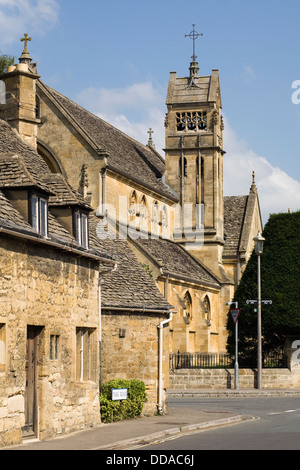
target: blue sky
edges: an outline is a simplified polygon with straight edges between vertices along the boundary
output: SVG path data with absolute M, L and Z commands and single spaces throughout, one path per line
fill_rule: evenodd
M 184 36 L 192 30 L 192 24 L 196 24 L 196 30 L 205 35 L 196 41 L 196 50 L 201 74 L 209 75 L 214 68 L 219 68 L 225 125 L 224 143 L 227 153 L 224 163 L 224 186 L 226 195 L 246 194 L 251 184 L 251 174 L 254 169 L 265 223 L 269 213 L 300 209 L 300 104 L 292 103 L 292 94 L 298 91 L 291 86 L 300 79 L 299 50 L 300 30 L 299 26 L 300 0 L 266 1 L 216 0 L 212 2 L 195 1 L 190 3 L 174 0 L 154 0 L 147 2 L 140 0 L 84 0 L 0 0 L 0 50 L 18 58 L 22 51 L 21 38 L 26 31 L 33 37 L 28 49 L 34 61 L 38 61 L 38 69 L 43 81 L 84 106 L 143 143 L 147 143 L 149 126 L 154 129 L 154 141 L 158 150 L 164 147 L 164 130 L 165 100 L 170 71 L 176 71 L 179 76 L 187 76 L 192 53 L 192 41 Z

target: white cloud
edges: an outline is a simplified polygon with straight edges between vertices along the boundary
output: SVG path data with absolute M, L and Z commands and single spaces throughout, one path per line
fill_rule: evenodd
M 42 35 L 53 27 L 57 23 L 59 6 L 57 0 L 0 0 L 0 22 L 1 40 L 2 44 L 10 44 L 17 40 L 26 32 L 33 34 Z
M 224 158 L 224 193 L 227 195 L 234 195 L 247 194 L 252 180 L 252 171 L 255 171 L 256 179 L 256 185 L 258 189 L 264 224 L 267 220 L 270 213 L 287 212 L 289 208 L 292 211 L 300 210 L 300 182 L 290 176 L 278 167 L 274 167 L 265 157 L 257 155 L 249 146 L 247 143 L 239 139 L 225 118 L 224 147 L 227 153 Z
M 255 171 L 263 219 L 266 223 L 270 213 L 287 212 L 288 209 L 295 210 L 300 210 L 300 182 L 290 176 L 279 168 L 274 166 L 264 157 L 258 155 L 249 147 L 248 143 L 239 139 L 225 117 L 224 146 L 226 153 L 224 160 L 224 195 L 239 195 L 248 194 L 252 181 L 252 172 Z M 79 103 L 128 135 L 142 143 L 147 143 L 148 139 L 147 131 L 151 127 L 154 131 L 153 139 L 157 150 L 164 156 L 163 148 L 165 144 L 164 139 L 165 96 L 163 91 L 157 89 L 149 82 L 136 84 L 122 89 L 86 89 L 76 99 Z
M 96 88 L 91 88 L 84 90 L 76 97 L 76 101 L 109 123 L 128 135 L 142 143 L 147 144 L 149 135 L 147 133 L 150 127 L 154 130 L 153 140 L 158 151 L 162 151 L 164 144 L 164 98 L 161 92 L 154 88 L 151 82 L 144 82 L 131 85 L 123 89 L 119 88 L 114 89 Z

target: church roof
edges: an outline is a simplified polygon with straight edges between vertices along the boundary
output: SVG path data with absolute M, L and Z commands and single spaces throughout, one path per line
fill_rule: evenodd
M 137 242 L 143 249 L 151 255 L 162 268 L 162 274 L 181 279 L 186 281 L 208 286 L 219 289 L 220 285 L 216 277 L 187 251 L 178 243 L 165 239 L 144 239 L 140 238 Z
M 22 140 L 18 134 L 11 128 L 9 124 L 0 119 L 0 188 L 33 187 L 44 191 L 49 194 L 49 201 L 50 205 L 77 205 L 85 208 L 91 210 L 91 206 L 87 203 L 81 194 L 72 188 L 62 175 L 52 173 L 48 166 L 43 159 L 32 147 Z
M 104 232 L 106 238 L 102 238 L 99 232 L 101 225 L 101 220 L 95 216 L 90 218 L 90 229 L 94 244 L 98 247 L 108 251 L 117 260 L 118 266 L 114 272 L 103 274 L 103 280 L 101 292 L 102 303 L 102 307 L 107 309 L 111 308 L 132 309 L 132 308 L 146 312 L 150 310 L 159 310 L 166 314 L 172 307 L 160 292 L 158 288 L 142 266 L 131 249 L 127 240 L 113 236 L 109 237 L 110 233 Z
M 99 117 L 93 114 L 71 100 L 39 81 L 38 86 L 50 96 L 61 107 L 66 111 L 69 118 L 76 123 L 96 149 L 107 153 L 108 169 L 125 176 L 130 180 L 138 182 L 153 191 L 173 201 L 177 202 L 178 198 L 174 193 L 162 180 L 165 168 L 164 160 L 157 152 L 128 136 Z
M 249 241 L 251 226 L 256 203 L 257 203 L 259 212 L 260 210 L 255 182 L 253 181 L 248 197 L 247 195 L 239 196 L 224 196 L 224 231 L 225 243 L 223 257 L 229 257 L 227 258 L 235 257 L 246 252 Z
M 43 191 L 49 195 L 49 205 L 67 205 L 74 204 L 83 208 L 91 210 L 90 206 L 84 200 L 81 194 L 72 189 L 62 175 L 53 174 L 40 155 L 29 145 L 21 139 L 17 132 L 13 130 L 7 122 L 0 120 L 0 232 L 5 229 L 20 235 L 27 235 L 33 238 L 39 238 L 38 234 L 34 231 L 32 227 L 17 209 L 13 205 L 4 192 L 8 189 L 29 188 L 33 187 Z M 88 255 L 99 256 L 109 258 L 109 255 L 91 244 L 89 250 L 82 250 L 74 238 L 59 222 L 48 210 L 48 236 L 44 243 L 53 242 L 64 247 L 71 247 L 81 251 L 83 255 Z
M 248 196 L 224 196 L 224 228 L 225 244 L 224 249 L 223 256 L 237 256 L 239 251 L 240 245 L 241 235 L 243 226 L 246 207 L 248 199 Z

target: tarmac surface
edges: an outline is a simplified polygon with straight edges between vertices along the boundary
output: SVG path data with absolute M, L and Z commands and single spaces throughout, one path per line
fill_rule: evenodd
M 6 447 L 0 450 L 122 450 L 131 449 L 140 444 L 145 444 L 161 440 L 168 436 L 175 435 L 182 435 L 186 433 L 205 430 L 223 426 L 233 425 L 253 418 L 220 410 L 212 411 L 203 411 L 184 407 L 177 404 L 176 406 L 169 406 L 168 413 L 161 416 L 144 417 L 113 423 L 101 424 L 97 427 L 92 428 L 44 441 L 25 439 L 21 445 Z M 300 396 L 300 390 L 255 390 L 168 390 L 168 396 L 177 398 L 182 397 L 229 397 L 257 397 L 265 398 L 271 396 Z

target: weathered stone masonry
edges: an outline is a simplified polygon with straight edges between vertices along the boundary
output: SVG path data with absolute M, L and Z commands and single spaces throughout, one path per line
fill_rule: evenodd
M 24 423 L 24 401 L 26 374 L 26 331 L 28 325 L 41 327 L 39 342 L 37 397 L 39 413 L 38 431 L 41 439 L 93 425 L 98 424 L 100 419 L 97 381 L 92 380 L 80 382 L 76 376 L 75 364 L 76 360 L 75 355 L 76 327 L 86 327 L 94 331 L 94 347 L 97 355 L 98 333 L 98 312 L 96 306 L 98 302 L 98 262 L 76 257 L 70 254 L 48 247 L 46 253 L 44 246 L 27 242 L 19 238 L 1 236 L 0 259 L 1 290 L 0 295 L 0 325 L 5 325 L 6 335 L 6 359 L 5 370 L 0 372 L 0 446 L 21 442 Z M 59 340 L 57 358 L 50 359 L 50 335 L 57 336 Z M 98 360 L 95 364 L 94 378 L 98 377 Z

